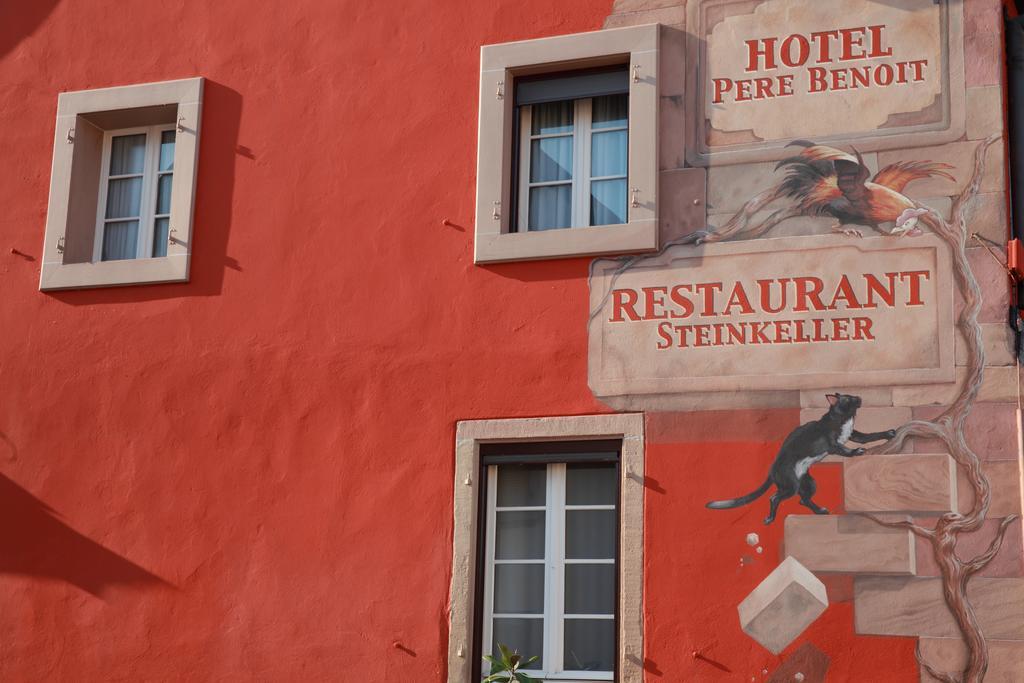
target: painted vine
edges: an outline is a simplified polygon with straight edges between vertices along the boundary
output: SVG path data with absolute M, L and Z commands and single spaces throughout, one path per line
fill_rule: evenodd
M 992 135 L 977 146 L 970 181 L 953 202 L 949 222 L 929 207 L 918 204 L 925 211 L 920 220 L 950 247 L 956 284 L 966 304 L 956 324 L 966 340 L 968 359 L 964 384 L 956 398 L 947 410 L 933 420 L 913 420 L 899 427 L 893 440 L 867 451 L 871 453 L 893 453 L 899 451 L 908 437 L 941 438 L 958 466 L 963 469 L 974 492 L 974 505 L 966 515 L 953 511 L 942 515 L 930 529 L 908 519 L 894 520 L 862 515 L 883 526 L 907 530 L 930 544 L 940 571 L 944 597 L 967 647 L 968 658 L 964 670 L 956 674 L 937 671 L 922 658 L 919 644 L 915 654 L 920 666 L 933 678 L 944 683 L 982 683 L 988 667 L 988 647 L 967 592 L 969 581 L 995 558 L 1002 544 L 1007 529 L 1018 516 L 1011 515 L 1002 519 L 996 534 L 986 551 L 970 559 L 962 559 L 955 553 L 959 534 L 977 531 L 986 519 L 991 499 L 991 487 L 981 468 L 980 460 L 967 443 L 964 434 L 965 423 L 979 392 L 984 374 L 985 358 L 978 316 L 982 301 L 982 292 L 967 259 L 968 225 L 972 202 L 979 193 L 988 149 L 1000 137 Z M 722 228 L 699 231 L 670 242 L 658 254 L 675 245 L 719 242 L 762 237 L 787 219 L 802 215 L 798 207 L 788 206 L 777 209 L 758 222 L 752 220 L 771 204 L 784 196 L 779 184 L 752 197 Z M 619 276 L 650 255 L 623 258 L 614 273 L 604 300 L 590 314 L 590 322 L 603 310 Z M 591 277 L 595 263 L 591 263 Z

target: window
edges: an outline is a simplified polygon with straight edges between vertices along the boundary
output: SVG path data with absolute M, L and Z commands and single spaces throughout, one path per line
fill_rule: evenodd
M 527 672 L 536 679 L 572 683 L 615 680 L 624 683 L 643 682 L 642 601 L 643 571 L 643 414 L 609 414 L 603 415 L 458 422 L 456 429 L 453 564 L 451 583 L 448 683 L 479 681 L 485 668 L 482 658 L 499 643 L 542 658 Z
M 56 133 L 40 282 L 40 290 L 187 281 L 191 251 L 191 237 L 203 79 L 191 79 L 64 93 L 58 97 Z
M 523 81 L 516 84 L 517 113 L 519 118 L 519 176 L 516 226 L 519 231 L 622 224 L 627 222 L 628 110 L 628 74 L 624 65 L 620 68 L 573 77 Z M 596 96 L 548 101 L 573 88 L 573 81 L 579 87 L 597 90 Z
M 618 442 L 592 442 L 485 446 L 481 455 L 486 471 L 486 527 L 482 558 L 484 583 L 481 643 L 484 652 L 497 654 L 499 642 L 527 656 L 537 655 L 541 658 L 529 667 L 531 675 L 544 680 L 581 681 L 613 680 L 616 664 L 616 610 L 618 523 Z M 535 462 L 565 460 L 570 462 Z
M 169 236 L 170 201 L 173 178 L 175 131 L 173 127 L 154 127 L 113 131 L 105 133 L 100 193 L 94 260 L 101 261 L 166 256 Z
M 658 50 L 660 26 L 648 25 L 482 47 L 481 62 L 475 261 L 481 263 L 658 250 Z

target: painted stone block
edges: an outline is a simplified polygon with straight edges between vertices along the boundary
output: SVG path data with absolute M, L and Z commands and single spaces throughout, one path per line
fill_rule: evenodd
M 862 400 L 862 407 L 880 407 L 893 406 L 893 393 L 891 388 L 887 387 L 834 387 L 829 389 L 838 393 L 858 395 Z M 819 408 L 824 409 L 828 407 L 828 402 L 826 398 L 826 391 L 816 390 L 805 390 L 800 392 L 800 404 L 802 408 Z
M 1017 450 L 1016 403 L 981 403 L 973 406 L 972 410 L 965 423 L 964 435 L 968 444 L 982 460 L 1017 460 Z M 914 438 L 915 452 L 941 452 L 946 449 L 945 444 L 937 439 Z M 947 406 L 921 406 L 913 408 L 913 419 L 933 420 L 946 410 Z
M 969 220 L 970 230 L 998 244 L 1002 244 L 1006 240 L 1008 222 L 1007 213 L 1007 200 L 1005 192 L 989 192 L 979 194 L 975 200 Z
M 991 518 L 1004 517 L 1013 514 L 1021 514 L 1021 491 L 1019 462 L 1015 460 L 988 461 L 982 464 L 982 470 L 989 482 L 991 489 L 990 507 L 986 517 Z M 958 472 L 959 509 L 963 514 L 973 508 L 974 498 L 974 491 L 965 472 L 961 466 Z
M 863 635 L 920 636 L 942 638 L 958 637 L 959 630 L 943 598 L 941 583 L 939 578 L 917 578 L 868 576 L 855 578 L 854 617 L 856 633 Z M 1024 621 L 1019 616 L 1024 613 L 1024 578 L 985 578 L 975 577 L 969 584 L 967 593 L 975 610 L 982 630 L 987 638 L 1019 640 L 1024 638 Z
M 956 372 L 956 381 L 948 383 L 899 386 L 893 388 L 893 401 L 895 405 L 904 406 L 947 405 L 952 403 L 960 392 L 967 375 L 966 367 L 957 367 Z M 1017 371 L 1015 366 L 992 366 L 985 369 L 977 400 L 984 402 L 1009 402 L 1017 399 Z
M 771 652 L 776 655 L 792 642 L 825 611 L 828 605 L 825 586 L 805 567 L 791 557 L 786 559 L 753 590 L 738 606 L 742 630 Z
M 1004 266 L 1005 260 L 1005 250 L 998 248 L 993 248 L 996 258 L 983 246 L 967 248 L 969 264 L 980 286 L 983 296 L 982 304 L 978 314 L 978 321 L 982 323 L 1005 323 L 1007 316 L 1007 307 L 1010 301 L 1010 288 L 1007 274 Z M 958 316 L 963 307 L 962 300 L 958 297 L 956 309 Z
M 1000 3 L 983 0 L 972 0 L 964 3 L 965 71 L 967 86 L 999 85 L 1002 81 L 1002 11 Z
M 985 362 L 987 366 L 1006 366 L 1015 364 L 1014 339 L 1014 332 L 1006 323 L 987 323 L 981 324 L 982 336 L 982 344 L 985 355 Z M 969 359 L 967 345 L 962 333 L 958 331 L 956 337 L 955 354 L 957 366 L 967 365 Z
M 888 529 L 864 518 L 835 515 L 789 515 L 785 520 L 785 552 L 787 556 L 797 559 L 803 566 L 814 572 L 890 574 L 914 574 L 916 565 L 913 539 L 909 531 Z
M 1010 524 L 1005 534 L 1000 550 L 990 563 L 978 573 L 978 577 L 998 577 L 1003 578 L 1024 577 L 1024 554 L 1021 521 L 1018 519 Z M 959 535 L 957 542 L 957 556 L 963 559 L 970 559 L 978 556 L 986 551 L 994 537 L 1001 522 L 1001 518 L 987 518 L 979 530 Z M 925 539 L 915 538 L 917 554 L 917 576 L 940 576 L 940 569 L 934 557 L 932 546 Z M 915 518 L 919 523 L 928 528 L 934 528 L 936 520 L 932 518 L 925 519 Z
M 882 167 L 910 158 L 950 164 L 955 170 L 956 183 L 939 176 L 914 181 L 913 191 L 916 195 L 924 197 L 954 196 L 964 190 L 970 178 L 978 143 L 970 140 L 936 146 L 917 148 L 912 150 L 900 149 L 878 152 L 878 164 Z M 1000 192 L 1004 190 L 1005 161 L 1003 147 L 1000 143 L 989 148 L 981 181 L 981 192 Z
M 987 640 L 989 659 L 989 665 L 984 679 L 986 683 L 1019 683 L 1024 680 L 1024 641 Z M 960 638 L 922 638 L 919 642 L 922 659 L 935 670 L 946 672 L 958 672 L 963 670 L 967 662 L 967 648 Z M 919 683 L 934 683 L 934 679 L 922 669 Z
M 787 657 L 783 663 L 768 678 L 767 683 L 825 683 L 830 662 L 830 657 L 810 642 L 803 644 Z
M 1000 86 L 971 87 L 967 91 L 966 128 L 967 138 L 973 140 L 983 139 L 993 134 L 1002 134 L 1004 127 L 1004 109 Z
M 681 6 L 668 6 L 610 14 L 604 22 L 604 28 L 608 29 L 659 23 L 666 26 L 675 26 L 681 28 L 685 25 L 685 8 Z
M 844 459 L 844 506 L 847 512 L 897 512 L 940 513 L 956 509 L 957 495 L 957 481 L 954 461 L 946 454 L 904 454 L 900 455 L 870 455 Z

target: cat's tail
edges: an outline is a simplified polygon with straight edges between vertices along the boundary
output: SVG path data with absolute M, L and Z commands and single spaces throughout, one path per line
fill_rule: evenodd
M 706 507 L 712 509 L 729 509 L 739 507 L 751 503 L 765 493 L 771 487 L 771 478 L 770 475 L 759 488 L 752 492 L 739 498 L 707 502 Z

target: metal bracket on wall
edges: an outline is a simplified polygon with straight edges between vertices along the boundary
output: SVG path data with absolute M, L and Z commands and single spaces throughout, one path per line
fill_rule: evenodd
M 1007 262 L 1005 266 L 1010 277 L 1019 285 L 1024 279 L 1024 247 L 1019 239 L 1008 240 L 1006 258 Z M 1019 300 L 1009 306 L 1008 315 L 1008 324 L 1015 333 L 1015 351 L 1018 362 L 1024 362 L 1024 320 L 1020 311 L 1021 301 Z M 1020 290 L 1019 286 L 1015 289 Z M 974 237 L 978 239 L 975 233 Z
M 1007 244 L 1007 267 L 1013 277 L 1019 281 L 1024 279 L 1024 245 L 1022 245 L 1021 240 L 1016 238 L 1011 240 Z

